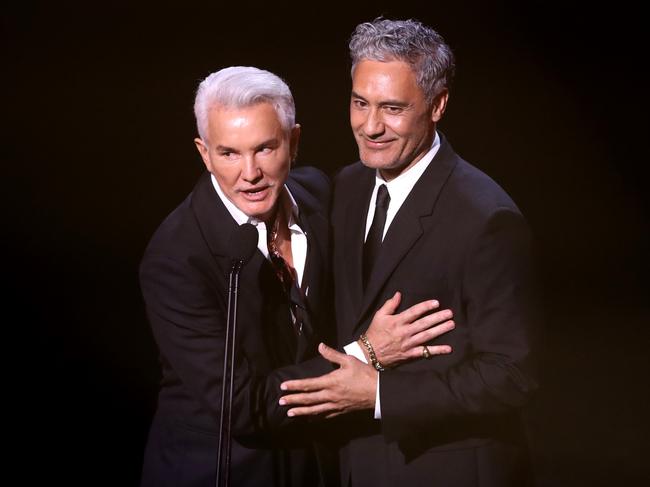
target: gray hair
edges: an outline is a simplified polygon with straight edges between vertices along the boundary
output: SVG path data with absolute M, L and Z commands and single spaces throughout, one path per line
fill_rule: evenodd
M 378 18 L 373 21 L 360 24 L 356 27 L 349 43 L 350 54 L 352 61 L 352 74 L 357 63 L 364 59 L 384 62 L 397 60 L 405 62 L 411 66 L 415 74 L 418 85 L 423 91 L 428 103 L 444 89 L 448 89 L 453 78 L 455 66 L 453 53 L 440 34 L 431 28 L 415 20 L 391 20 Z
M 215 105 L 220 105 L 231 108 L 243 108 L 265 102 L 271 104 L 275 108 L 282 127 L 288 132 L 295 126 L 295 106 L 293 97 L 289 88 L 283 80 L 273 73 L 253 67 L 234 66 L 222 69 L 209 75 L 200 83 L 195 97 L 194 110 L 198 131 L 202 140 L 206 141 L 209 110 Z

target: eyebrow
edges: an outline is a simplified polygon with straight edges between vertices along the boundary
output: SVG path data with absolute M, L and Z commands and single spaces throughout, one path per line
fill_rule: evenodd
M 255 147 L 255 150 L 258 150 L 264 147 L 276 147 L 280 144 L 278 138 L 274 137 L 270 139 L 268 139 L 259 144 Z
M 217 145 L 215 148 L 216 151 L 221 152 L 237 152 L 235 149 L 230 147 L 221 145 Z
M 384 100 L 379 103 L 380 106 L 391 106 L 408 107 L 409 103 L 403 101 L 397 100 L 392 100 L 388 99 L 390 100 Z M 353 98 L 357 98 L 367 102 L 367 100 L 362 96 L 357 93 L 353 90 L 351 93 L 351 97 Z
M 270 146 L 273 147 L 277 146 L 279 143 L 278 138 L 274 137 L 266 140 L 254 147 L 255 150 L 258 150 L 264 147 Z M 215 148 L 216 151 L 221 152 L 233 152 L 238 153 L 239 151 L 231 147 L 222 145 L 217 145 Z

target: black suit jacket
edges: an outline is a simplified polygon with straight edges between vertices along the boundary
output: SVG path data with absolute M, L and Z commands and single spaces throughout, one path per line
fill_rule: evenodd
M 145 453 L 142 486 L 213 486 L 215 481 L 219 415 L 230 259 L 227 255 L 230 236 L 237 225 L 219 198 L 206 171 L 186 200 L 169 215 L 154 234 L 142 260 L 140 273 L 142 290 L 150 323 L 159 349 L 162 374 L 158 404 Z M 321 360 L 294 365 L 315 355 L 317 340 L 326 339 L 327 313 L 318 310 L 328 310 L 328 220 L 329 185 L 325 176 L 312 167 L 293 170 L 287 184 L 299 207 L 301 228 L 307 233 L 308 251 L 305 272 L 308 283 L 307 307 L 310 312 L 301 335 L 297 336 L 292 328 L 288 303 L 278 280 L 267 259 L 257 250 L 241 272 L 239 302 L 232 431 L 233 435 L 231 481 L 234 486 L 314 486 L 320 481 L 307 424 L 287 418 L 286 409 L 278 407 L 279 383 L 284 379 L 326 373 L 332 369 Z
M 517 412 L 537 386 L 532 358 L 536 316 L 529 230 L 516 205 L 493 180 L 457 156 L 443 137 L 440 149 L 403 204 L 389 227 L 365 292 L 362 288 L 362 251 L 367 210 L 376 172 L 358 163 L 347 167 L 336 177 L 333 209 L 334 265 L 337 325 L 340 344 L 356 340 L 367 328 L 376 309 L 397 291 L 402 291 L 401 310 L 425 299 L 439 299 L 442 308 L 453 309 L 456 328 L 435 341 L 453 346 L 453 354 L 417 360 L 380 373 L 381 421 L 373 420 L 368 412 L 347 418 L 351 438 L 341 453 L 343 482 L 351 476 L 354 486 L 438 485 L 443 486 L 522 486 L 526 480 L 525 444 Z

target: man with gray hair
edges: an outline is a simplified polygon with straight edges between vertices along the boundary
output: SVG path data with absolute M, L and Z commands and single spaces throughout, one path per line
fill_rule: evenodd
M 297 153 L 300 128 L 295 122 L 295 106 L 289 87 L 275 74 L 252 67 L 229 67 L 214 73 L 201 82 L 196 95 L 195 112 L 199 137 L 194 141 L 206 168 L 191 194 L 169 215 L 154 234 L 141 262 L 140 279 L 148 316 L 160 354 L 162 377 L 157 408 L 146 447 L 142 486 L 215 486 L 227 309 L 230 240 L 238 225 L 250 222 L 257 230 L 257 249 L 241 272 L 232 414 L 232 446 L 230 480 L 233 486 L 283 486 L 305 487 L 328 484 L 328 465 L 318 464 L 312 439 L 321 437 L 316 424 L 286 415 L 286 408 L 278 405 L 282 380 L 323 374 L 332 370 L 331 364 L 316 355 L 317 341 L 330 340 L 334 328 L 330 310 L 329 235 L 328 217 L 330 194 L 328 180 L 318 169 L 304 167 L 290 170 Z M 421 314 L 438 306 L 428 301 L 396 315 L 389 303 L 376 317 L 385 342 L 397 343 L 387 363 L 396 363 L 417 353 L 423 343 L 449 329 L 449 324 L 435 325 L 448 319 L 445 310 L 419 319 Z M 433 354 L 447 352 L 448 347 L 430 347 Z
M 530 481 L 525 434 L 518 414 L 537 387 L 534 356 L 538 316 L 532 267 L 531 235 L 524 219 L 514 202 L 492 179 L 459 157 L 437 127 L 447 106 L 454 65 L 452 51 L 436 31 L 414 20 L 398 21 L 380 19 L 358 25 L 350 41 L 352 68 L 350 119 L 361 161 L 344 168 L 336 177 L 332 211 L 335 291 L 338 340 L 343 344 L 358 340 L 358 344 L 346 347 L 347 356 L 321 345 L 321 354 L 340 367 L 321 377 L 284 382 L 281 387 L 290 393 L 281 399 L 293 417 L 315 415 L 340 416 L 346 440 L 341 452 L 342 483 L 347 486 L 405 486 L 484 487 L 525 486 Z M 421 358 L 390 368 L 384 362 L 384 345 L 377 342 L 380 335 L 367 327 L 375 309 L 396 291 L 401 291 L 400 308 L 433 297 L 454 313 L 455 329 L 444 336 L 454 353 L 432 358 L 429 347 L 421 347 Z M 352 386 L 365 394 L 350 395 Z

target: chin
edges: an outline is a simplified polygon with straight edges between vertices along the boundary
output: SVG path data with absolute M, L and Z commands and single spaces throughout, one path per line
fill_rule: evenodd
M 362 162 L 366 165 L 375 168 L 381 168 L 388 167 L 394 163 L 394 158 L 384 150 L 375 150 L 377 151 L 365 149 L 359 151 L 359 157 Z
M 249 217 L 254 218 L 258 220 L 265 221 L 272 213 L 272 206 L 265 205 L 262 207 L 258 205 L 247 205 L 241 210 Z
M 360 154 L 360 159 L 365 166 L 375 169 L 386 169 L 390 168 L 393 164 L 393 160 L 387 160 L 383 157 L 377 157 L 372 155 L 368 156 L 364 154 Z

